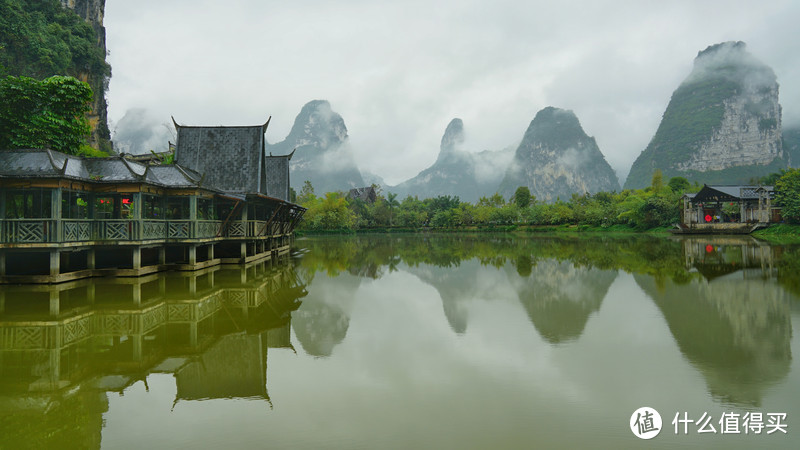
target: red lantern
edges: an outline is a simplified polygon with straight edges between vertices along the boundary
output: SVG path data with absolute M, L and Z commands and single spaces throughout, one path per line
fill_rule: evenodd
M 704 218 L 706 222 L 711 222 L 713 220 L 712 216 L 707 214 Z

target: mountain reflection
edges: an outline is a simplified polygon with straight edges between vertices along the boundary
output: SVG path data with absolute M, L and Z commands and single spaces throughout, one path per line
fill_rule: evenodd
M 361 280 L 378 279 L 395 270 L 407 271 L 438 291 L 446 320 L 454 333 L 463 334 L 469 329 L 470 301 L 492 301 L 503 296 L 520 302 L 539 335 L 550 345 L 579 340 L 591 315 L 597 313 L 620 269 L 634 274 L 635 281 L 659 308 L 681 352 L 704 375 L 710 393 L 721 402 L 757 407 L 767 387 L 785 378 L 790 369 L 792 332 L 790 306 L 795 297 L 800 256 L 796 246 L 773 246 L 748 237 L 702 237 L 678 238 L 635 236 L 587 238 L 579 236 L 518 237 L 505 235 L 466 235 L 358 236 L 344 240 L 317 238 L 297 242 L 308 250 L 298 270 L 311 278 L 320 271 L 329 275 L 324 280 L 325 291 L 336 287 L 344 298 L 352 299 Z M 349 322 L 349 307 L 330 299 L 304 303 L 294 322 L 295 332 L 309 354 L 329 356 L 333 347 L 344 340 Z M 350 276 L 340 279 L 335 277 L 345 268 Z
M 635 275 L 636 282 L 653 300 L 661 311 L 681 351 L 693 365 L 699 369 L 705 378 L 711 395 L 723 402 L 747 406 L 759 406 L 765 389 L 786 377 L 790 370 L 791 358 L 791 303 L 796 297 L 774 281 L 783 248 L 771 246 L 749 238 L 706 237 L 683 240 L 683 244 L 687 270 L 702 274 L 702 279 L 680 284 L 673 281 L 639 275 Z
M 530 276 L 523 278 L 515 284 L 520 300 L 534 326 L 542 337 L 549 343 L 554 344 L 571 341 L 580 337 L 591 314 L 599 310 L 601 304 L 617 275 L 617 271 L 590 269 L 586 267 L 577 267 L 569 262 L 561 262 L 550 260 L 544 260 L 537 263 Z
M 284 261 L 274 265 L 264 263 L 237 269 L 217 268 L 204 272 L 159 274 L 144 278 L 84 280 L 55 286 L 20 286 L 3 288 L 0 306 L 0 420 L 5 425 L 0 440 L 0 448 L 39 447 L 61 447 L 66 441 L 77 448 L 99 448 L 103 414 L 108 408 L 107 392 L 120 392 L 154 373 L 173 373 L 177 390 L 175 402 L 216 398 L 254 398 L 269 401 L 266 382 L 268 348 L 293 348 L 290 338 L 290 319 L 306 292 L 292 265 Z

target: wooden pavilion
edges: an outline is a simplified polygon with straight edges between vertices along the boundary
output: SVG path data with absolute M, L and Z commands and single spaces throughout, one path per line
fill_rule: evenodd
M 150 165 L 119 156 L 104 158 L 82 158 L 48 150 L 0 150 L 0 283 L 53 283 L 100 275 L 137 276 L 168 269 L 195 270 L 223 263 L 243 263 L 272 257 L 288 252 L 294 228 L 303 216 L 305 209 L 289 201 L 289 156 L 265 155 L 265 133 L 268 122 L 262 125 L 243 127 L 188 127 L 175 124 L 178 131 L 174 165 Z

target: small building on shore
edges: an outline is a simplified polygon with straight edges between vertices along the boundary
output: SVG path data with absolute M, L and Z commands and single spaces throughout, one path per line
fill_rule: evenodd
M 83 158 L 49 150 L 34 149 L 0 150 L 0 283 L 52 283 L 100 275 L 137 276 L 168 269 L 194 270 L 222 263 L 240 263 L 273 257 L 288 252 L 293 231 L 306 209 L 289 202 L 289 156 L 266 156 L 264 135 L 268 122 L 262 125 L 242 127 L 189 127 L 176 124 L 178 132 L 174 164 L 152 165 L 119 156 L 104 158 Z
M 704 185 L 702 189 L 696 193 L 685 194 L 682 199 L 683 203 L 681 214 L 681 221 L 676 232 L 692 234 L 714 233 L 727 234 L 746 234 L 774 223 L 781 222 L 781 208 L 774 204 L 774 186 L 740 185 Z

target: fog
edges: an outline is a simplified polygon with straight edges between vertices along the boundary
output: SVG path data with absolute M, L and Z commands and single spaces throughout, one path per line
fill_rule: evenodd
M 300 108 L 311 99 L 327 99 L 346 121 L 351 149 L 360 169 L 379 175 L 392 185 L 412 177 L 436 161 L 442 130 L 454 116 L 471 125 L 464 147 L 470 151 L 499 150 L 519 142 L 535 113 L 548 105 L 573 110 L 622 180 L 652 137 L 672 93 L 691 71 L 695 55 L 710 45 L 726 41 L 744 41 L 754 56 L 773 68 L 781 86 L 784 126 L 800 125 L 800 33 L 795 23 L 800 14 L 800 4 L 792 1 L 682 1 L 660 2 L 608 1 L 519 2 L 515 0 L 423 2 L 419 0 L 400 2 L 351 0 L 284 2 L 241 0 L 223 2 L 176 0 L 127 2 L 112 0 L 106 2 L 105 24 L 113 74 L 108 94 L 110 119 L 119 125 L 130 109 L 144 108 L 162 124 L 172 115 L 189 125 L 255 125 L 273 116 L 267 135 L 268 142 L 280 142 L 288 133 Z

